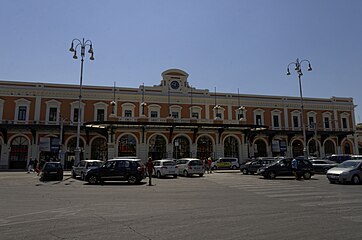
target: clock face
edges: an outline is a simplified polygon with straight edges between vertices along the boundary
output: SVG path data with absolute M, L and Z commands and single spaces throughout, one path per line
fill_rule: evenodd
M 178 89 L 180 85 L 178 81 L 172 81 L 170 84 L 171 88 L 176 89 Z

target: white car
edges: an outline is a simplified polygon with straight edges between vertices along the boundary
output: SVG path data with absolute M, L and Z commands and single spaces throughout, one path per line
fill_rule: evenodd
M 205 170 L 203 162 L 199 159 L 193 158 L 184 158 L 176 160 L 178 175 L 182 175 L 186 177 L 191 176 L 195 174 L 198 174 L 201 178 L 204 174 Z
M 159 178 L 171 175 L 172 176 L 176 178 L 178 173 L 177 172 L 177 167 L 175 161 L 170 159 L 164 159 L 160 160 L 157 160 L 153 161 L 155 170 L 154 171 L 154 175 L 155 175 Z
M 103 161 L 97 160 L 81 160 L 77 165 L 73 166 L 72 172 L 71 173 L 73 178 L 75 178 L 78 176 L 80 176 L 83 181 L 86 174 L 86 172 L 90 169 L 97 168 L 101 166 L 103 163 Z

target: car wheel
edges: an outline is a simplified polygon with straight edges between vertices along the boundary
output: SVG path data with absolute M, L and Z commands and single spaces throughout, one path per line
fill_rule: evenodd
M 88 182 L 91 184 L 96 184 L 98 181 L 98 179 L 96 175 L 92 175 L 88 178 Z
M 71 174 L 72 178 L 76 178 L 76 175 L 74 171 L 73 170 Z
M 246 175 L 248 174 L 248 170 L 247 169 L 243 169 L 242 172 L 245 176 Z
M 275 172 L 271 171 L 267 174 L 267 177 L 270 179 L 274 179 L 276 176 Z
M 160 172 L 161 171 L 157 171 L 157 178 L 161 178 L 162 176 Z
M 334 184 L 335 182 L 336 181 L 329 180 L 330 184 Z
M 352 183 L 355 184 L 360 184 L 360 179 L 358 175 L 354 175 L 353 177 L 352 175 Z
M 198 175 L 200 176 L 201 177 L 205 174 L 202 173 Z
M 83 172 L 81 175 L 81 179 L 84 181 L 85 180 L 85 176 Z
M 183 173 L 184 178 L 185 177 L 188 177 L 189 175 L 187 171 L 185 170 Z
M 133 184 L 137 183 L 137 179 L 134 175 L 130 175 L 128 178 L 128 180 L 127 180 L 129 184 Z
M 234 170 L 238 168 L 234 165 L 235 166 L 232 166 L 233 171 Z
M 178 177 L 176 173 L 175 175 L 172 176 L 175 178 L 177 178 Z
M 303 173 L 303 177 L 305 180 L 309 180 L 311 177 L 311 173 L 308 171 Z
M 63 175 L 62 175 L 58 177 L 58 180 L 61 181 L 63 180 Z

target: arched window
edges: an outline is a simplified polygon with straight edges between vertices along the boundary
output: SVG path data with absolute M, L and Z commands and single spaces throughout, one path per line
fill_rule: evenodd
M 91 159 L 102 160 L 104 160 L 103 161 L 108 159 L 108 148 L 106 140 L 103 138 L 98 137 L 92 142 L 91 147 Z
M 119 141 L 118 144 L 118 155 L 119 157 L 126 156 L 136 156 L 137 154 L 136 149 L 137 145 L 136 140 L 132 135 L 129 134 L 125 134 L 127 135 L 122 136 Z
M 182 158 L 186 158 L 191 156 L 190 149 L 190 144 L 188 139 L 184 136 L 180 136 L 176 138 L 175 139 L 173 145 L 173 157 L 177 159 Z
M 236 138 L 232 136 L 230 136 L 226 138 L 224 142 L 224 156 L 227 157 L 234 157 L 239 158 L 239 146 L 238 142 Z
M 295 140 L 292 145 L 293 157 L 302 156 L 304 155 L 303 150 L 304 146 L 303 148 L 303 144 L 302 141 L 299 140 Z
M 267 148 L 266 143 L 262 140 L 258 139 L 260 140 L 255 141 L 254 146 L 254 153 L 255 157 L 267 157 Z
M 197 141 L 197 158 L 202 159 L 206 159 L 209 157 L 213 157 L 213 146 L 212 139 L 208 136 L 201 136 Z
M 23 136 L 19 136 L 14 138 L 11 143 L 11 148 L 9 158 L 10 163 L 9 166 L 10 169 L 25 169 L 27 164 L 28 152 L 28 147 L 29 143 L 27 139 Z
M 148 155 L 150 158 L 151 156 L 153 160 L 162 159 L 167 157 L 166 145 L 166 141 L 164 137 L 160 135 L 154 135 L 149 141 L 149 150 Z
M 309 155 L 312 156 L 318 157 L 319 155 L 318 147 L 317 143 L 318 144 L 315 140 L 316 139 L 313 139 L 309 142 L 308 147 L 309 151 Z
M 334 144 L 331 140 L 327 140 L 324 144 L 324 148 L 325 154 L 326 156 L 331 155 L 336 153 L 335 149 L 335 145 Z

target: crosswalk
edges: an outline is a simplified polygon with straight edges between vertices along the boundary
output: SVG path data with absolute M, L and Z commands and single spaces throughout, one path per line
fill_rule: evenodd
M 271 180 L 264 179 L 259 176 L 243 175 L 235 172 L 233 173 L 218 173 L 207 176 L 207 180 L 225 187 L 257 195 L 269 199 L 274 199 L 278 201 L 283 201 L 303 207 L 315 208 L 326 213 L 332 210 L 337 212 L 339 217 L 352 221 L 362 223 L 362 185 L 343 185 L 329 184 L 324 175 L 318 175 L 313 178 L 315 180 L 297 181 L 292 178 L 282 178 Z

